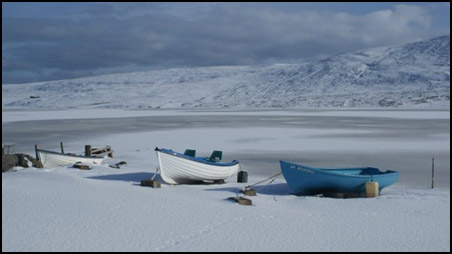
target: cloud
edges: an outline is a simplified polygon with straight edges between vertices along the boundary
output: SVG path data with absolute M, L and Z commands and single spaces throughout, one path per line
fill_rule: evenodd
M 144 5 L 128 4 L 118 5 L 98 4 L 76 9 L 77 16 L 44 18 L 6 17 L 2 18 L 2 47 L 2 82 L 15 82 L 16 77 L 12 73 L 27 72 L 26 78 L 33 76 L 35 80 L 40 80 L 91 75 L 98 70 L 117 70 L 127 66 L 136 66 L 141 69 L 158 67 L 260 64 L 275 61 L 281 62 L 300 61 L 365 47 L 398 44 L 432 36 L 431 22 L 432 16 L 426 8 L 408 5 L 398 5 L 391 9 L 375 11 L 364 15 L 353 15 L 342 12 L 297 10 L 289 12 L 281 9 L 244 7 L 239 4 L 220 4 L 208 5 L 203 8 L 194 8 L 187 5 L 158 5 L 153 3 Z

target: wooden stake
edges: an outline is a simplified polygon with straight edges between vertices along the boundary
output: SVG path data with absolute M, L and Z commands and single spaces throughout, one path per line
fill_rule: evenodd
M 108 152 L 107 156 L 108 154 L 108 157 L 113 158 L 113 151 L 111 147 L 108 147 L 107 152 Z
M 35 144 L 35 150 L 36 160 L 39 161 L 40 161 L 38 153 L 38 146 L 39 145 Z
M 434 156 L 432 159 L 432 190 L 434 187 Z
M 61 154 L 64 154 L 64 151 L 63 142 L 60 142 L 61 152 Z
M 85 145 L 85 156 L 91 156 L 91 145 Z

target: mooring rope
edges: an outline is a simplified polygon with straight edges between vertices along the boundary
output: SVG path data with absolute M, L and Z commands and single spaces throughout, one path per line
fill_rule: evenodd
M 252 185 L 253 186 L 263 183 L 267 181 L 269 181 L 267 184 L 263 186 L 258 189 L 255 190 L 256 193 L 261 190 L 267 187 L 271 186 L 272 183 L 276 180 L 278 176 L 282 174 L 282 172 L 280 172 L 264 180 L 258 182 L 254 184 L 246 186 L 243 190 L 243 194 L 245 191 L 245 190 L 250 189 Z M 276 199 L 276 195 L 274 195 L 274 200 L 277 201 Z M 272 180 L 270 181 L 268 180 Z
M 159 168 L 157 165 L 156 170 L 155 174 L 152 176 L 151 180 L 154 181 L 154 180 L 157 175 L 158 173 L 159 175 Z
M 277 176 L 281 175 L 279 174 L 277 175 L 268 183 L 262 187 L 258 189 L 254 190 L 257 192 L 271 185 L 277 178 Z
M 264 180 L 257 182 L 257 183 L 246 186 L 245 189 L 249 188 L 256 185 L 263 183 L 272 179 L 273 179 L 270 183 L 270 184 L 274 182 L 278 176 L 282 174 L 282 172 L 280 172 Z

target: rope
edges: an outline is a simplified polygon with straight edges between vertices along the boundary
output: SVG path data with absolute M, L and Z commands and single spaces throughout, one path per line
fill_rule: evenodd
M 277 179 L 277 176 L 281 175 L 279 174 L 277 175 L 276 176 L 276 177 L 275 177 L 268 183 L 262 187 L 258 189 L 256 189 L 256 193 L 257 192 L 269 186 Z
M 267 183 L 267 184 L 256 190 L 255 191 L 257 192 L 267 187 L 271 186 L 272 183 L 276 180 L 278 176 L 282 174 L 282 172 L 280 172 L 264 180 L 251 185 L 246 186 L 244 189 L 245 190 L 250 189 L 251 186 L 254 186 L 260 184 L 269 180 L 272 180 Z M 274 195 L 274 201 L 278 201 L 276 199 L 276 195 Z
M 156 167 L 156 172 L 151 179 L 153 182 L 154 180 L 157 175 L 158 173 L 159 175 L 159 167 Z
M 277 174 L 270 177 L 266 179 L 251 185 L 246 186 L 245 189 L 249 188 L 256 185 L 263 183 L 271 179 L 272 179 L 273 179 L 272 181 L 269 183 L 275 182 L 273 181 L 277 179 L 276 178 L 277 177 L 283 173 L 281 172 L 277 173 Z M 274 179 L 273 178 L 275 178 L 275 179 Z

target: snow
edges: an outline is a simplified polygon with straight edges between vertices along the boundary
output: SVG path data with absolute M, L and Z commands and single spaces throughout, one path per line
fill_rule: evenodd
M 418 111 L 316 110 L 236 111 L 171 111 L 70 110 L 66 111 L 2 111 L 2 137 L 13 138 L 26 133 L 29 127 L 39 124 L 50 127 L 67 120 L 81 118 L 89 112 L 91 117 L 99 121 L 98 129 L 102 129 L 100 116 L 115 117 L 118 124 L 133 122 L 141 118 L 167 120 L 171 128 L 148 129 L 137 126 L 137 131 L 107 132 L 88 137 L 72 132 L 67 133 L 66 151 L 81 150 L 84 144 L 110 144 L 115 151 L 115 158 L 106 160 L 106 164 L 113 164 L 124 159 L 128 164 L 114 170 L 106 165 L 94 166 L 89 172 L 72 168 L 24 169 L 14 172 L 2 174 L 2 251 L 287 251 L 450 251 L 450 111 Z M 396 169 L 401 172 L 401 179 L 394 185 L 383 190 L 382 195 L 376 198 L 336 199 L 320 197 L 298 197 L 291 194 L 283 178 L 279 178 L 271 185 L 259 191 L 257 197 L 251 197 L 254 206 L 242 206 L 227 200 L 248 184 L 236 183 L 236 175 L 221 185 L 186 185 L 174 186 L 163 184 L 161 190 L 138 186 L 140 181 L 152 177 L 157 165 L 154 146 L 170 148 L 179 151 L 188 148 L 195 148 L 200 156 L 207 155 L 213 150 L 224 150 L 224 160 L 239 159 L 244 170 L 249 172 L 249 184 L 258 182 L 278 172 L 278 159 L 288 159 L 314 166 L 376 166 L 383 170 Z M 430 189 L 431 154 L 435 154 L 436 189 Z M 51 139 L 58 144 L 54 137 L 44 132 L 40 136 L 41 141 Z M 184 117 L 203 124 L 185 126 Z M 256 118 L 255 122 L 237 121 L 236 117 Z M 9 125 L 19 130 L 18 134 L 10 134 Z M 281 124 L 274 123 L 272 119 L 283 120 Z M 52 121 L 39 121 L 41 117 Z M 226 121 L 234 124 L 223 125 Z
M 8 174 L 2 181 L 2 194 L 2 251 L 229 251 L 448 251 L 450 247 L 450 196 L 447 190 L 392 188 L 376 199 L 336 199 L 316 197 L 298 197 L 287 194 L 282 180 L 278 181 L 273 189 L 269 188 L 267 193 L 254 197 L 252 207 L 241 206 L 224 199 L 235 195 L 241 184 L 229 183 L 225 186 L 171 186 L 165 185 L 160 189 L 143 188 L 136 184 L 143 178 L 150 177 L 151 173 L 126 169 L 116 170 L 97 167 L 91 171 L 85 172 L 69 169 L 57 169 L 44 171 L 32 170 L 25 172 Z

